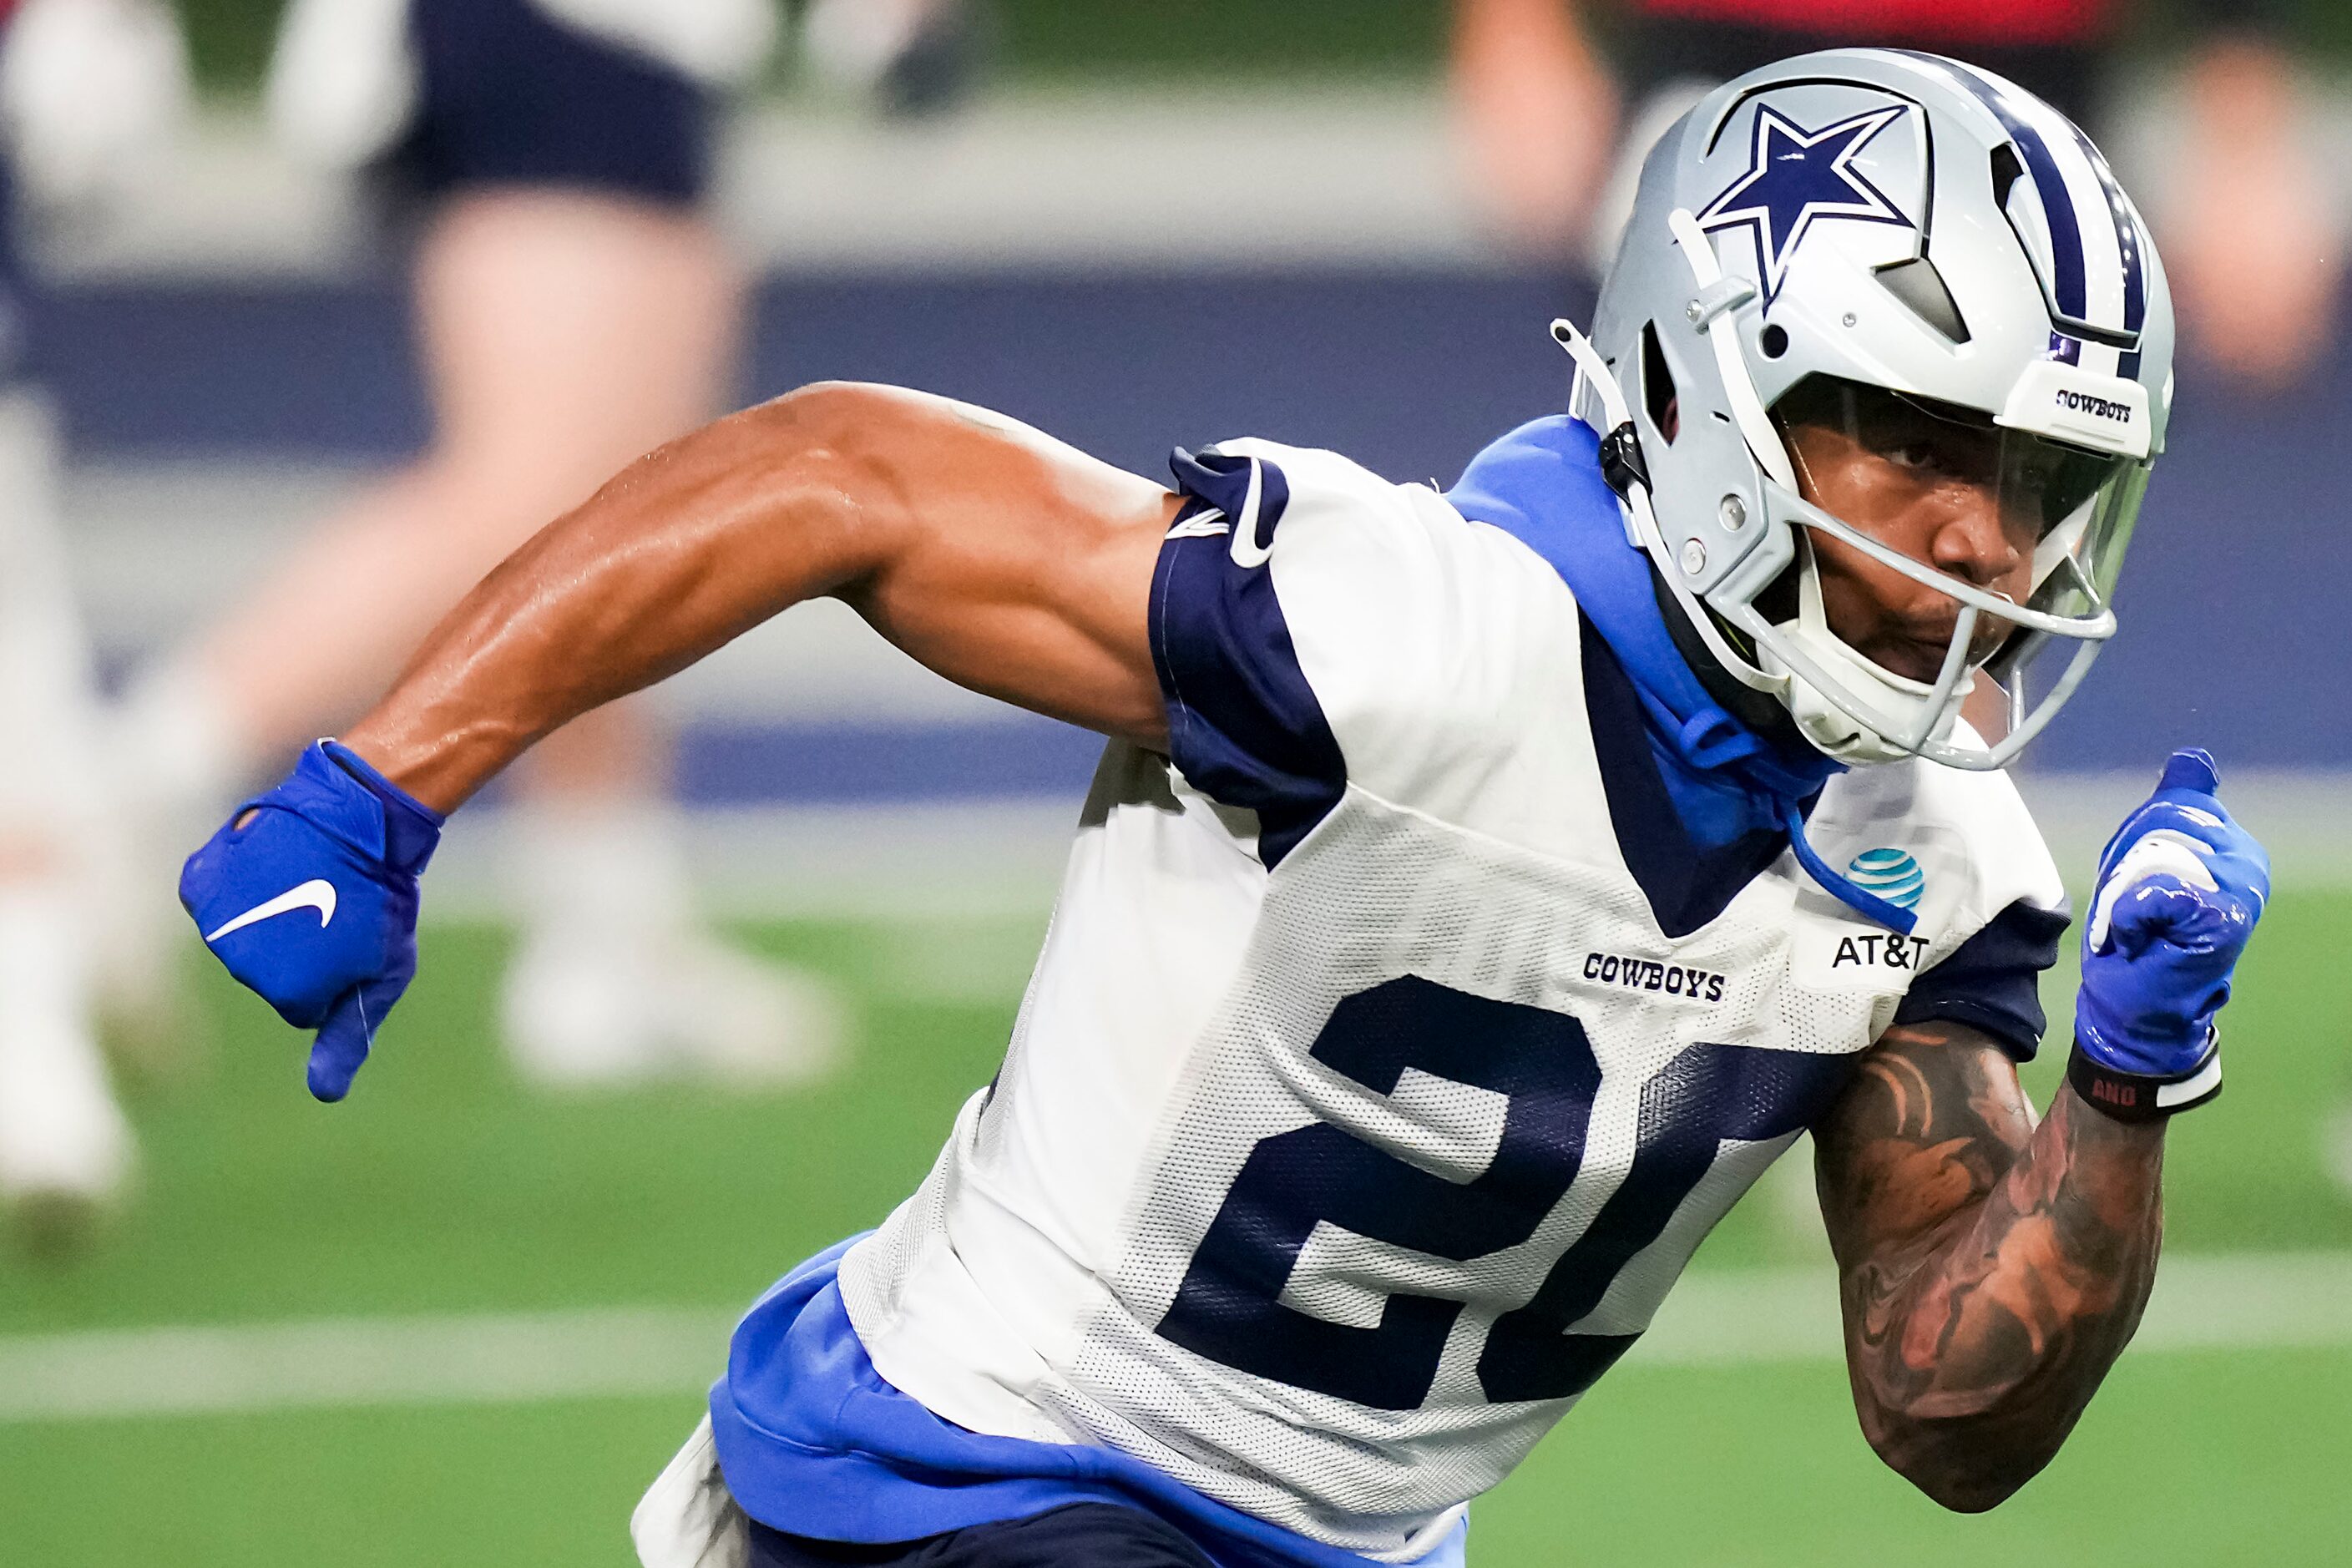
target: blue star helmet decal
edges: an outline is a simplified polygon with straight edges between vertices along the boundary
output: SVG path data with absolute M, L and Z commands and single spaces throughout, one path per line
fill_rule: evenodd
M 1780 289 L 1791 257 L 1817 220 L 1843 219 L 1913 226 L 1911 220 L 1853 164 L 1859 153 L 1880 132 L 1912 111 L 1908 104 L 1891 104 L 1817 130 L 1807 130 L 1764 103 L 1755 115 L 1750 169 L 1697 215 L 1702 228 L 1709 232 L 1747 226 L 1755 231 L 1768 308 Z

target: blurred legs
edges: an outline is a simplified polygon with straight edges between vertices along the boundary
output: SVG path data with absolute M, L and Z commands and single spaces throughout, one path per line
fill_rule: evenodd
M 989 47 L 990 17 L 980 0 L 813 0 L 803 14 L 803 53 L 820 78 L 873 100 L 887 115 L 916 117 L 949 109 L 970 93 Z
M 730 950 L 695 925 L 678 816 L 663 799 L 667 752 L 631 709 L 593 712 L 544 742 L 533 753 L 532 792 L 518 811 L 509 864 L 525 933 L 500 999 L 504 1036 L 515 1065 L 531 1080 L 552 1088 L 614 1085 L 686 1072 L 747 1086 L 805 1081 L 832 1065 L 843 1037 L 839 1005 L 820 982 Z
M 0 1201 L 37 1243 L 63 1243 L 118 1194 L 129 1172 L 132 1150 L 131 1130 L 114 1100 L 90 1023 L 88 929 L 79 918 L 79 893 L 68 878 L 13 877 L 0 883 Z
M 698 220 L 604 197 L 517 190 L 453 198 L 422 239 L 415 296 L 437 433 L 420 460 L 362 494 L 309 539 L 196 652 L 247 757 L 271 761 L 374 698 L 405 655 L 459 595 L 523 540 L 637 456 L 709 417 L 722 397 L 740 316 L 740 283 L 717 239 Z
M 94 885 L 110 868 L 108 814 L 98 797 L 94 704 L 86 645 L 67 576 L 55 516 L 55 437 L 37 398 L 19 391 L 0 400 L 0 738 L 7 761 L 0 770 L 0 1204 L 52 1233 L 84 1217 L 115 1195 L 129 1170 L 131 1133 L 112 1097 L 93 1026 Z
M 434 446 L 415 462 L 366 490 L 304 542 L 247 603 L 148 689 L 179 714 L 146 721 L 189 731 L 193 752 L 218 755 L 223 776 L 183 781 L 214 813 L 227 790 L 339 724 L 376 695 L 411 648 L 462 592 L 530 534 L 636 457 L 707 418 L 722 400 L 740 322 L 742 286 L 719 241 L 698 218 L 606 196 L 517 189 L 452 197 L 423 237 L 415 274 L 416 306 L 436 423 Z M 621 1081 L 677 1069 L 793 1077 L 827 1058 L 833 1046 L 832 1008 L 814 984 L 728 952 L 694 922 L 670 809 L 660 799 L 669 747 L 642 704 L 620 704 L 545 741 L 522 773 L 516 871 L 525 937 L 505 1011 L 519 1065 L 545 1081 Z

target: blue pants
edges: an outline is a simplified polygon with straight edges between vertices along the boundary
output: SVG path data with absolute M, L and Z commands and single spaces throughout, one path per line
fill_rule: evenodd
M 1026 1519 L 980 1525 L 911 1542 L 877 1545 L 842 1544 L 811 1541 L 753 1524 L 751 1568 L 811 1568 L 844 1564 L 891 1564 L 908 1568 L 1212 1568 L 1199 1550 L 1170 1525 L 1141 1510 L 1112 1504 L 1082 1503 L 1060 1508 Z

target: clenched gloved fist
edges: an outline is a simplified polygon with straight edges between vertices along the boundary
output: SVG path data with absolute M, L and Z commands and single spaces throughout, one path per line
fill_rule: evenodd
M 2129 816 L 2104 849 L 2084 940 L 2070 1081 L 2087 1101 L 2123 1120 L 2161 1117 L 2213 1098 L 2221 1088 L 2214 1016 L 2229 997 L 2232 974 L 2271 890 L 2268 857 L 2259 843 L 2233 821 L 2217 798 L 2218 776 L 2210 754 L 2192 748 L 2173 753 L 2154 795 Z
M 444 818 L 384 779 L 355 753 L 330 740 L 309 747 L 285 784 L 244 803 L 183 868 L 179 895 L 207 945 L 239 982 L 261 995 L 291 1026 L 318 1031 L 307 1068 L 310 1090 L 322 1102 L 343 1099 L 385 1016 L 415 975 L 419 876 L 437 844 Z

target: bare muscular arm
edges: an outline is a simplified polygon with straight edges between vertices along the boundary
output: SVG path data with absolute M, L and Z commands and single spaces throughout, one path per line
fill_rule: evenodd
M 815 385 L 722 420 L 642 458 L 496 568 L 435 630 L 384 700 L 342 739 L 395 783 L 439 810 L 457 806 L 536 740 L 587 710 L 663 679 L 803 599 L 841 597 L 895 644 L 950 679 L 1034 710 L 1159 746 L 1166 725 L 1144 625 L 1157 546 L 1177 504 L 1170 491 L 970 406 L 892 388 Z
M 1863 1060 L 1853 1081 L 1816 1132 L 1819 1191 L 1840 1269 L 1849 1373 L 1865 1436 L 1885 1461 L 1944 1506 L 1970 1512 L 1994 1507 L 2038 1472 L 2054 1454 L 2137 1326 L 2153 1280 L 2160 1235 L 2161 1122 L 2128 1126 L 2093 1110 L 2065 1086 L 2038 1127 L 2010 1061 L 1988 1037 L 1959 1025 L 1937 1023 L 1892 1028 Z

